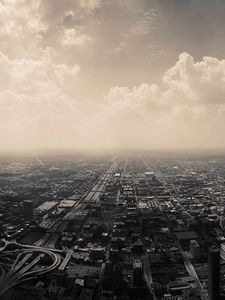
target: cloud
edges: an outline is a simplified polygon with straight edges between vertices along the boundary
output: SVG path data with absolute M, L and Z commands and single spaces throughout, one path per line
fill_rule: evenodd
M 68 90 L 69 85 L 73 86 L 79 73 L 80 69 L 78 65 L 70 66 L 54 63 L 49 52 L 44 52 L 39 60 L 25 59 L 12 59 L 0 52 L 1 83 L 0 88 L 0 136 L 2 141 L 1 148 L 15 148 L 32 147 L 44 145 L 55 145 L 54 141 L 58 140 L 59 135 L 61 140 L 63 136 L 69 125 L 68 121 L 73 118 L 73 126 L 76 126 L 77 111 L 76 108 L 76 101 L 70 97 Z
M 218 57 L 223 57 L 223 42 L 224 4 L 219 0 L 216 7 L 205 1 L 180 1 L 178 6 L 176 0 L 166 1 L 153 1 L 117 0 L 113 1 L 93 0 L 5 0 L 0 2 L 0 132 L 1 144 L 0 149 L 48 147 L 54 148 L 93 147 L 155 148 L 200 147 L 225 147 L 223 136 L 225 125 L 225 61 Z M 184 48 L 187 52 L 183 53 L 177 58 Z M 199 23 L 199 15 L 204 16 Z M 195 29 L 190 31 L 190 25 Z M 199 58 L 206 54 L 210 55 Z
M 60 44 L 68 46 L 79 46 L 88 44 L 92 39 L 87 31 L 87 24 L 92 23 L 92 19 L 95 11 L 101 7 L 102 1 L 98 0 L 60 1 L 56 0 L 52 1 L 34 0 L 30 1 L 20 0 L 16 1 L 10 0 L 5 0 L 0 2 L 0 37 L 1 41 L 0 50 L 11 57 L 22 57 L 37 58 L 46 47 L 51 47 L 63 55 L 63 49 L 60 48 Z
M 182 90 L 189 96 L 189 102 L 193 103 L 193 105 L 208 104 L 215 105 L 219 103 L 224 105 L 225 101 L 224 93 L 225 91 L 225 61 L 216 58 L 210 57 L 203 57 L 203 60 L 197 63 L 194 63 L 193 59 L 194 58 L 187 53 L 180 54 L 179 60 L 174 67 L 167 71 L 164 77 L 164 83 L 169 86 L 170 90 L 169 92 L 175 95 Z
M 47 25 L 42 20 L 41 14 L 33 0 L 28 3 L 24 0 L 13 1 L 11 0 L 5 0 L 0 2 L 0 37 L 1 41 L 0 50 L 5 52 L 11 55 L 15 55 L 19 56 L 33 52 L 34 55 L 39 48 L 39 43 L 42 38 L 43 33 L 47 31 Z
M 100 7 L 101 7 L 101 6 L 103 2 L 102 0 L 80 0 L 79 3 L 80 1 L 80 6 L 87 9 L 92 10 L 94 10 Z
M 70 66 L 63 64 L 57 64 L 52 61 L 49 52 L 45 50 L 39 60 L 27 59 L 11 59 L 4 54 L 0 53 L 1 80 L 0 90 L 10 89 L 18 92 L 22 91 L 26 93 L 29 91 L 33 92 L 33 90 L 39 90 L 40 86 L 42 86 L 42 89 L 51 85 L 58 86 L 63 83 L 68 79 L 72 78 L 78 74 L 80 70 L 79 65 Z
M 152 30 L 156 29 L 159 25 L 159 12 L 156 12 L 153 8 L 152 10 L 143 12 L 142 13 L 141 15 L 135 23 L 135 24 L 131 26 L 131 34 L 134 35 L 140 36 L 141 35 L 145 35 L 149 34 Z
M 114 133 L 114 142 L 126 147 L 142 148 L 166 148 L 225 147 L 223 137 L 225 126 L 225 61 L 210 57 L 204 57 L 202 61 L 198 62 L 194 62 L 193 57 L 187 53 L 184 53 L 179 56 L 177 63 L 164 74 L 162 79 L 163 85 L 143 84 L 133 88 L 121 87 L 113 87 L 106 96 L 106 103 L 103 120 L 101 122 L 108 124 L 107 131 Z
M 64 29 L 64 35 L 62 39 L 62 44 L 68 46 L 84 46 L 90 43 L 92 39 L 91 38 L 91 37 L 84 33 L 82 33 L 78 30 L 74 28 Z
M 29 148 L 34 149 L 40 147 L 59 149 L 64 148 L 99 147 L 110 148 L 140 148 L 153 149 L 225 147 L 223 139 L 225 124 L 225 65 L 225 61 L 210 57 L 204 57 L 200 62 L 195 62 L 192 56 L 187 53 L 181 54 L 176 64 L 164 73 L 160 84 L 143 83 L 134 87 L 112 87 L 98 104 L 91 101 L 80 101 L 79 96 L 76 92 L 76 87 L 79 76 L 79 65 L 69 66 L 62 64 L 53 63 L 51 52 L 45 52 L 38 60 L 12 59 L 1 53 L 0 58 L 1 77 L 0 96 L 0 135 L 2 148 Z

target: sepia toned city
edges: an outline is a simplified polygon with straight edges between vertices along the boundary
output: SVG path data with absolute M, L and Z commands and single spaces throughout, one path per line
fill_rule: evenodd
M 225 0 L 0 0 L 0 300 L 225 300 L 225 34 Z

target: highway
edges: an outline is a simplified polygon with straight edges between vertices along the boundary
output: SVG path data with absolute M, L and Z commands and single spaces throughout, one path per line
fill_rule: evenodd
M 113 163 L 110 167 L 101 177 L 97 183 L 92 189 L 89 193 L 84 200 L 84 202 L 95 202 L 99 201 L 100 194 L 102 193 L 108 181 L 111 177 L 114 172 L 116 167 L 117 167 L 118 163 L 117 162 L 113 162 Z
M 126 171 L 127 164 L 127 160 L 125 160 L 124 165 L 124 167 L 120 177 L 120 185 L 117 192 L 116 201 L 116 208 L 117 210 L 118 201 L 119 203 L 120 191 L 120 187 L 122 184 L 123 178 Z M 110 223 L 111 230 L 110 233 L 109 242 L 107 246 L 106 253 L 106 261 L 109 260 L 110 251 L 111 247 L 112 231 L 114 223 L 114 218 L 112 218 Z
M 61 259 L 57 254 L 50 251 L 46 249 L 42 249 L 33 247 L 33 249 L 21 249 L 9 271 L 0 277 L 0 296 L 2 296 L 7 290 L 23 281 L 51 271 L 58 267 L 61 261 Z M 50 257 L 52 261 L 52 264 L 43 268 L 42 265 L 39 269 L 37 266 L 41 259 L 46 255 Z
M 137 206 L 138 211 L 138 215 L 140 227 L 141 238 L 143 246 L 144 254 L 142 258 L 143 263 L 143 267 L 144 275 L 146 282 L 148 288 L 153 297 L 154 300 L 156 300 L 157 299 L 155 295 L 153 283 L 153 280 L 151 272 L 150 267 L 147 250 L 146 247 L 145 240 L 142 229 L 142 219 L 139 208 L 138 203 L 138 198 L 136 192 L 134 177 L 131 178 L 133 178 L 134 194 Z
M 66 255 L 66 256 L 59 267 L 59 270 L 62 270 L 60 271 L 64 270 L 68 263 L 71 258 L 72 254 L 72 252 L 68 252 Z
M 201 298 L 201 299 L 206 300 L 208 300 L 208 296 L 207 292 L 203 287 L 194 268 L 191 262 L 190 261 L 188 256 L 186 252 L 185 251 L 181 251 L 181 255 L 182 255 L 185 267 L 190 276 L 193 278 L 200 292 Z
M 7 244 L 6 240 L 1 240 L 1 242 L 0 253 L 4 251 L 7 245 Z
M 3 267 L 3 266 L 0 265 L 0 283 L 1 281 L 4 277 L 5 275 L 5 271 Z
M 221 248 L 220 255 L 223 260 L 225 260 L 225 244 L 221 244 Z

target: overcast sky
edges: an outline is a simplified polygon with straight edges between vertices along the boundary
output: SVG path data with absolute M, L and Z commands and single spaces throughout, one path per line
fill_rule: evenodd
M 225 0 L 32 0 L 1 0 L 0 8 L 0 151 L 24 150 L 39 151 L 40 149 L 61 150 L 104 148 L 147 149 L 194 149 L 225 148 Z

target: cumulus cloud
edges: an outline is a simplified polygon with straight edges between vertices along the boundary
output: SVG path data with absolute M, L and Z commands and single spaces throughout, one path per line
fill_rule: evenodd
M 51 47 L 63 57 L 64 53 L 60 46 L 82 46 L 88 44 L 92 39 L 86 27 L 87 24 L 94 22 L 92 18 L 96 10 L 101 7 L 102 1 L 98 0 L 60 1 L 56 0 L 52 1 L 34 0 L 29 1 L 23 0 L 5 0 L 0 2 L 0 37 L 1 41 L 0 50 L 11 57 L 20 57 L 37 58 L 45 47 Z
M 223 134 L 225 127 L 224 115 L 225 109 L 225 61 L 210 57 L 204 57 L 202 61 L 198 62 L 194 62 L 193 57 L 187 53 L 181 54 L 177 63 L 164 74 L 162 79 L 163 85 L 142 84 L 137 87 L 131 88 L 113 87 L 106 96 L 106 102 L 103 120 L 109 127 L 107 128 L 108 132 L 114 131 L 115 143 L 121 144 L 125 147 L 143 148 L 181 148 L 186 147 L 190 148 L 201 147 L 224 147 Z
M 1 81 L 0 90 L 10 89 L 11 90 L 22 91 L 26 93 L 29 91 L 33 92 L 33 90 L 38 91 L 41 85 L 42 89 L 51 85 L 55 85 L 57 86 L 65 82 L 66 80 L 75 76 L 79 73 L 80 69 L 78 65 L 70 66 L 63 64 L 57 64 L 52 61 L 48 53 L 44 52 L 39 60 L 27 59 L 11 59 L 3 53 L 0 53 L 1 77 Z
M 215 105 L 219 103 L 224 104 L 225 98 L 224 99 L 225 85 L 225 61 L 216 58 L 210 57 L 204 57 L 203 60 L 197 63 L 194 63 L 193 59 L 194 58 L 187 53 L 180 54 L 179 60 L 174 67 L 167 71 L 164 77 L 164 83 L 169 86 L 170 92 L 176 95 L 179 90 L 182 90 L 186 92 L 190 101 L 197 105 L 204 103 Z
M 50 54 L 45 52 L 39 60 L 25 59 L 11 59 L 3 53 L 0 53 L 1 82 L 0 87 L 0 121 L 1 127 L 0 132 L 2 148 L 13 147 L 28 147 L 39 146 L 46 143 L 48 146 L 60 135 L 61 139 L 63 134 L 61 128 L 64 132 L 67 126 L 65 121 L 71 117 L 76 117 L 76 107 L 74 99 L 71 98 L 67 92 L 67 87 L 70 83 L 73 86 L 80 69 L 78 65 L 70 66 L 63 64 L 57 64 L 52 61 Z M 76 118 L 73 123 L 76 124 Z
M 49 53 L 44 53 L 39 60 L 12 59 L 1 53 L 0 58 L 1 77 L 0 96 L 0 136 L 3 147 L 28 148 L 78 148 L 82 147 L 129 148 L 165 149 L 172 148 L 196 148 L 224 147 L 223 134 L 225 127 L 225 100 L 224 96 L 225 86 L 225 61 L 210 57 L 205 57 L 199 62 L 195 62 L 192 56 L 187 53 L 181 54 L 176 64 L 164 73 L 160 84 L 143 83 L 135 87 L 112 87 L 98 104 L 88 101 L 81 102 L 74 89 L 71 95 L 71 88 L 76 85 L 79 75 L 79 65 L 70 66 L 54 63 Z
M 5 52 L 11 55 L 18 56 L 27 54 L 33 52 L 34 55 L 39 48 L 39 43 L 47 29 L 47 25 L 42 20 L 41 12 L 38 9 L 37 4 L 33 1 L 28 2 L 24 0 L 12 1 L 14 0 L 5 0 L 0 2 L 0 36 L 1 42 L 0 49 Z
M 215 30 L 223 27 L 224 18 L 215 18 L 215 12 L 222 11 L 222 4 L 213 12 L 210 6 L 199 5 L 195 7 L 196 16 L 190 18 L 190 4 L 177 5 L 173 0 L 173 5 L 155 1 L 117 0 L 113 1 L 93 0 L 30 0 L 0 0 L 0 129 L 1 149 L 36 148 L 116 147 L 129 148 L 165 148 L 224 147 L 223 134 L 225 127 L 225 60 L 207 56 L 196 62 L 193 57 L 199 57 L 204 53 L 215 53 L 216 57 L 223 56 L 222 50 L 223 30 Z M 169 68 L 183 48 L 194 55 L 182 53 L 173 66 Z M 208 17 L 206 22 L 204 17 L 199 24 L 199 15 L 203 10 Z M 199 36 L 203 36 L 203 48 L 198 45 Z M 210 28 L 210 35 L 206 29 L 209 24 L 215 24 L 215 19 L 217 25 Z M 190 24 L 197 28 L 190 34 Z M 180 35 L 188 37 L 181 41 Z M 207 47 L 210 39 L 211 48 Z

